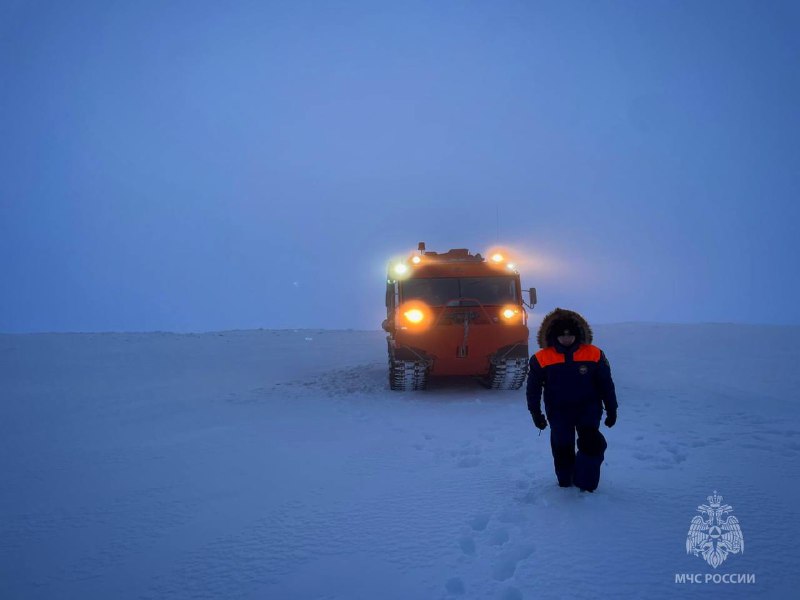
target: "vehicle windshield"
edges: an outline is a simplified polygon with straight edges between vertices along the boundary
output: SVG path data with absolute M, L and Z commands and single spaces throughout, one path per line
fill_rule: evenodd
M 505 276 L 492 277 L 460 278 L 432 278 L 410 279 L 401 282 L 401 296 L 404 301 L 413 300 L 419 300 L 431 306 L 442 306 L 446 304 L 450 306 L 469 305 L 469 301 L 460 301 L 460 299 L 470 299 L 475 300 L 484 305 L 491 305 L 514 304 L 518 303 L 516 278 Z

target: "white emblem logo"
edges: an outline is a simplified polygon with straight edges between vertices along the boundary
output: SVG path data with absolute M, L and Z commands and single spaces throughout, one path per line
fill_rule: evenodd
M 733 515 L 725 516 L 733 511 L 732 505 L 722 504 L 723 497 L 714 492 L 712 496 L 706 497 L 709 503 L 698 506 L 697 510 L 707 517 L 695 516 L 692 520 L 688 533 L 686 543 L 687 554 L 701 556 L 715 569 L 727 559 L 729 554 L 743 553 L 744 547 L 743 535 L 737 518 Z

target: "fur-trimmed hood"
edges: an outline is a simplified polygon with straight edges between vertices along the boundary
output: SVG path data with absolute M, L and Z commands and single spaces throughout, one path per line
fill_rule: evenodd
M 555 323 L 562 320 L 571 321 L 576 330 L 577 343 L 591 344 L 593 339 L 593 333 L 591 328 L 585 318 L 577 312 L 566 309 L 556 308 L 545 316 L 540 326 L 537 337 L 538 344 L 540 348 L 546 348 L 555 344 L 552 328 Z

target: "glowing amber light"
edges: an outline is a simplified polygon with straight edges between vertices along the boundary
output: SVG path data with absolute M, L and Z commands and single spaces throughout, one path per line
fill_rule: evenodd
M 503 255 L 499 253 L 496 253 L 491 256 L 491 260 L 498 263 L 502 262 L 504 259 Z
M 394 268 L 395 273 L 401 275 L 405 274 L 408 270 L 408 268 L 405 264 L 399 263 L 401 264 L 397 264 Z
M 404 315 L 407 320 L 412 323 L 420 323 L 424 318 L 424 313 L 419 309 L 412 309 L 405 312 Z
M 506 319 L 510 319 L 516 315 L 518 311 L 508 308 L 507 308 L 503 310 L 502 314 Z
M 411 260 L 413 264 L 418 264 L 421 262 L 421 258 L 418 256 L 414 256 Z

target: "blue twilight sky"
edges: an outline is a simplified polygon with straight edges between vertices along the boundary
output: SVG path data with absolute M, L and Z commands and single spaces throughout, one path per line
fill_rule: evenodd
M 558 305 L 575 308 L 595 322 L 632 321 L 798 323 L 800 234 L 800 4 L 796 2 L 675 1 L 585 2 L 411 2 L 3 1 L 0 9 L 0 331 L 200 330 L 263 327 L 378 328 L 382 318 L 385 261 L 425 240 L 432 251 L 464 246 L 479 252 L 499 242 L 516 250 L 524 266 L 524 284 L 538 286 L 541 312 Z

